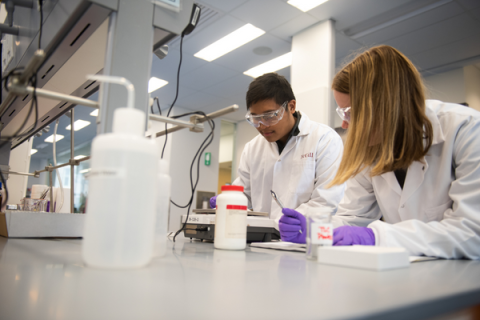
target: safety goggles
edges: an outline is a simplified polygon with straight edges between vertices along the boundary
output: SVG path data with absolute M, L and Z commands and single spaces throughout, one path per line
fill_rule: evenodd
M 351 107 L 348 107 L 342 108 L 338 106 L 337 105 L 336 111 L 337 113 L 343 121 L 350 122 L 350 113 Z
M 285 107 L 287 106 L 288 102 L 289 101 L 285 101 L 285 103 L 277 110 L 258 115 L 253 115 L 249 112 L 247 113 L 245 117 L 248 123 L 252 125 L 253 127 L 257 128 L 262 124 L 265 126 L 271 126 L 276 124 L 282 119 L 285 112 Z

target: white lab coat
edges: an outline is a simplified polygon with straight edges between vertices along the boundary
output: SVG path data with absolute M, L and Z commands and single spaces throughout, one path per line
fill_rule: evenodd
M 371 178 L 368 169 L 348 181 L 345 196 L 334 219 L 334 226 L 345 225 L 369 226 L 374 232 L 377 246 L 404 247 L 413 255 L 423 255 L 447 258 L 459 258 L 480 259 L 480 113 L 468 107 L 434 100 L 427 100 L 426 113 L 432 124 L 434 134 L 433 143 L 427 154 L 422 160 L 412 163 L 408 169 L 403 190 L 401 189 L 393 172 Z M 383 215 L 384 221 L 379 220 Z
M 343 151 L 343 144 L 339 135 L 328 126 L 311 121 L 305 113 L 301 113 L 301 118 L 298 126 L 300 133 L 296 136 L 291 136 L 280 156 L 278 147 L 276 142 L 268 142 L 263 136 L 259 135 L 246 144 L 242 154 L 238 170 L 238 177 L 232 184 L 244 186 L 245 193 L 250 197 L 250 203 L 254 211 L 269 212 L 271 219 L 278 221 L 282 214 L 281 209 L 274 201 L 271 196 L 270 190 L 274 191 L 282 204 L 287 208 L 292 208 L 303 214 L 307 214 L 307 208 L 312 207 L 327 206 L 336 208 L 343 197 L 344 185 L 334 187 L 329 189 L 324 187 L 333 179 L 337 171 Z

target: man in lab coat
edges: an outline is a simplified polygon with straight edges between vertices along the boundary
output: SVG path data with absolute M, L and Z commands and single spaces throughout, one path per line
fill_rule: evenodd
M 238 177 L 232 184 L 243 186 L 253 211 L 270 212 L 270 218 L 278 221 L 282 214 L 282 210 L 272 197 L 269 190 L 273 190 L 282 204 L 287 208 L 291 208 L 304 215 L 311 208 L 326 206 L 334 211 L 344 194 L 344 184 L 325 189 L 335 175 L 342 156 L 343 144 L 339 135 L 332 129 L 326 125 L 311 121 L 305 113 L 296 110 L 296 100 L 290 85 L 284 77 L 274 73 L 267 73 L 252 81 L 246 95 L 247 112 L 246 120 L 259 131 L 259 135 L 245 145 L 238 168 Z M 281 233 L 283 240 L 292 241 L 295 236 L 306 237 L 297 230 L 293 233 Z

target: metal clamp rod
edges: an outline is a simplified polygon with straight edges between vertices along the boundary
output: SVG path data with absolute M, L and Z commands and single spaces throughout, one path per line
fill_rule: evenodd
M 49 98 L 54 100 L 65 101 L 81 105 L 95 108 L 99 108 L 98 102 L 90 100 L 56 92 L 38 88 L 34 89 L 33 87 L 29 86 L 21 86 L 14 84 L 10 84 L 9 88 L 12 92 L 21 95 L 27 94 L 31 94 L 35 91 L 36 95 L 42 97 Z
M 7 25 L 9 24 L 2 24 L 4 23 L 0 24 L 0 32 L 2 33 L 16 35 L 18 36 L 20 31 L 19 27 L 11 26 Z
M 34 174 L 38 174 L 44 172 L 52 171 L 59 168 L 71 165 L 78 165 L 79 163 L 90 159 L 90 156 L 87 156 L 80 159 L 74 160 L 76 159 L 72 159 L 68 162 L 55 166 L 46 166 L 45 169 L 39 170 L 34 172 Z
M 168 131 L 168 133 L 172 133 L 180 130 L 185 128 L 186 127 L 179 126 L 175 126 L 171 128 L 169 128 L 166 130 L 155 133 L 156 137 L 159 137 L 165 135 Z M 146 137 L 152 137 L 150 136 L 152 135 L 148 136 Z
M 149 118 L 150 120 L 154 120 L 156 121 L 168 123 L 187 128 L 193 128 L 195 127 L 200 128 L 200 126 L 203 130 L 203 125 L 181 120 L 170 118 L 168 117 L 151 114 L 150 113 Z
M 240 107 L 236 104 L 232 105 L 223 109 L 216 111 L 206 115 L 206 116 L 196 115 L 194 116 L 199 118 L 196 119 L 197 123 L 202 123 L 210 119 L 216 118 L 223 115 L 237 111 L 239 108 Z
M 239 106 L 235 104 L 233 105 L 225 108 L 211 113 L 206 115 L 206 117 L 204 116 L 199 116 L 196 120 L 196 124 L 202 123 L 208 120 L 208 119 L 212 119 L 223 115 L 237 111 L 239 108 Z M 156 137 L 159 137 L 164 135 L 167 133 L 171 133 L 182 129 L 185 127 L 179 126 L 175 126 L 171 128 L 169 128 L 166 130 L 155 133 Z M 159 116 L 154 115 L 157 117 Z
M 30 176 L 37 177 L 39 176 L 34 173 L 27 173 L 12 171 L 6 171 L 2 170 L 2 173 L 7 174 L 21 175 L 26 176 Z

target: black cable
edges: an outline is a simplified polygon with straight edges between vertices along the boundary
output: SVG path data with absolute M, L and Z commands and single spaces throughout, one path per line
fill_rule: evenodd
M 171 111 L 177 100 L 179 91 L 179 83 L 180 71 L 182 62 L 183 50 L 183 41 L 184 35 L 182 32 L 180 43 L 180 59 L 178 68 L 177 72 L 176 93 L 174 100 L 169 109 L 167 113 L 167 117 L 169 116 Z M 161 155 L 162 160 L 163 159 L 164 153 L 166 146 L 168 137 L 167 124 L 166 122 L 165 124 L 165 140 Z
M 173 238 L 174 243 L 177 235 L 184 230 L 189 217 L 190 211 L 193 201 L 194 194 L 199 181 L 200 175 L 200 162 L 201 156 L 208 146 L 213 142 L 214 136 L 215 124 L 213 120 L 207 117 L 205 113 L 200 111 L 191 112 L 179 115 L 172 118 L 177 118 L 189 115 L 198 114 L 205 116 L 211 128 L 211 132 L 207 136 L 200 146 L 195 155 L 192 161 L 190 168 L 191 196 L 186 206 L 180 206 L 171 200 L 171 203 L 180 208 L 187 208 L 187 216 L 182 226 L 175 234 Z M 193 168 L 196 160 L 197 162 L 197 172 L 195 184 L 193 182 Z
M 159 99 L 160 98 L 156 97 L 155 96 L 154 101 L 156 100 L 158 111 L 159 109 L 159 114 L 162 115 L 161 109 L 159 101 Z
M 163 115 L 162 114 L 160 106 L 159 99 L 158 97 L 154 97 L 154 102 L 156 101 L 157 106 L 159 113 L 159 115 Z M 151 106 L 151 114 L 155 114 L 153 107 L 153 103 Z
M 41 47 L 41 41 L 43 29 L 43 0 L 39 0 L 38 5 L 39 3 L 40 15 L 40 26 L 39 31 L 38 48 L 40 51 Z
M 193 159 L 193 161 L 190 170 L 191 184 L 191 188 L 193 191 L 195 187 L 196 189 L 196 183 L 194 187 L 193 183 L 192 174 L 193 165 L 195 160 L 205 149 L 208 145 L 204 148 L 203 148 L 208 139 L 213 133 L 211 132 L 204 141 L 203 141 Z M 206 113 L 199 111 L 196 112 L 191 112 L 173 117 L 171 117 L 175 119 L 178 118 L 185 116 L 197 114 L 202 115 L 206 117 Z M 177 204 L 173 201 L 171 201 L 172 203 L 173 204 L 179 208 L 186 208 L 193 200 L 194 193 L 192 193 L 191 197 L 188 203 L 184 206 L 179 205 Z M 211 127 L 213 131 L 215 127 L 215 123 L 213 121 L 213 127 L 211 123 L 210 124 L 211 119 L 207 118 L 209 120 L 209 124 Z M 197 174 L 199 171 L 199 163 L 198 161 L 197 170 Z M 213 142 L 213 137 L 211 139 Z M 198 181 L 198 176 L 196 180 Z M 209 145 L 211 142 L 210 140 Z

